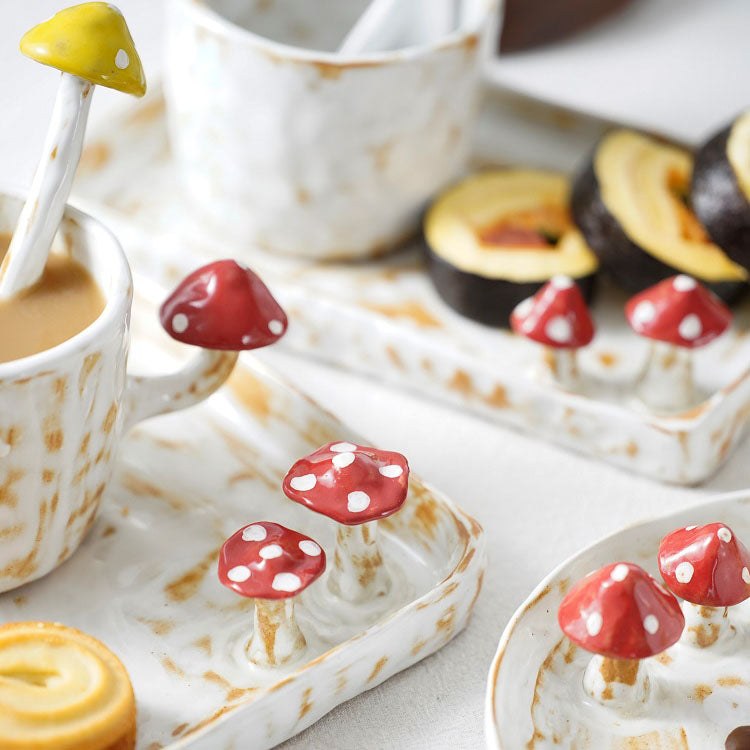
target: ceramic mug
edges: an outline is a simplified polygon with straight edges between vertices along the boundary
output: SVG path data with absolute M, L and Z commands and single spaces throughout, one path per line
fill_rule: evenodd
M 77 210 L 67 208 L 55 245 L 87 267 L 106 298 L 106 306 L 98 318 L 80 333 L 50 349 L 0 365 L 0 591 L 6 591 L 43 576 L 72 555 L 92 525 L 112 472 L 117 447 L 123 433 L 139 419 L 190 405 L 208 396 L 228 377 L 234 363 L 232 355 L 222 360 L 219 353 L 201 351 L 184 369 L 170 375 L 151 378 L 130 376 L 126 373 L 129 342 L 129 322 L 133 291 L 130 269 L 117 239 L 99 222 Z M 0 196 L 0 232 L 12 232 L 22 205 L 22 195 L 1 191 Z
M 243 245 L 317 259 L 359 258 L 377 255 L 396 246 L 416 231 L 425 202 L 466 168 L 478 97 L 480 63 L 495 41 L 497 0 L 464 0 L 460 30 L 412 47 L 345 58 L 329 52 L 304 49 L 304 45 L 333 49 L 367 3 L 340 0 L 168 0 L 165 91 L 172 148 L 191 206 L 216 237 Z M 429 22 L 431 10 L 426 2 L 421 24 Z M 405 12 L 417 0 L 403 0 Z

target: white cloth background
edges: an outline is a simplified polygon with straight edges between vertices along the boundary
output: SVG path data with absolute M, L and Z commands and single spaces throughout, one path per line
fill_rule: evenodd
M 473 617 L 465 631 L 435 655 L 338 708 L 283 746 L 286 750 L 310 748 L 373 750 L 387 748 L 466 750 L 483 746 L 483 701 L 487 671 L 501 633 L 510 616 L 535 585 L 552 567 L 600 536 L 647 517 L 697 503 L 712 493 L 750 486 L 750 444 L 745 444 L 714 479 L 699 489 L 664 486 L 499 427 L 419 397 L 291 356 L 272 353 L 265 356 L 295 383 L 377 445 L 404 452 L 415 471 L 448 494 L 481 522 L 488 536 L 489 568 Z M 40 150 L 58 79 L 54 72 L 22 57 L 17 50 L 21 33 L 65 4 L 65 0 L 3 0 L 0 4 L 0 182 L 28 185 Z M 130 24 L 148 76 L 156 80 L 160 69 L 161 0 L 117 0 Z M 112 107 L 127 105 L 127 97 L 99 88 L 92 103 L 92 126 Z

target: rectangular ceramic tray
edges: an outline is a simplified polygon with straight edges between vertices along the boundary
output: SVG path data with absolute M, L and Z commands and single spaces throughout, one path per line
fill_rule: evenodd
M 124 440 L 115 476 L 102 504 L 101 514 L 81 548 L 68 562 L 43 579 L 0 596 L 0 620 L 56 620 L 94 635 L 121 657 L 133 681 L 138 707 L 138 750 L 244 748 L 256 750 L 273 746 L 307 727 L 338 704 L 374 686 L 440 648 L 464 627 L 481 586 L 485 555 L 482 529 L 448 500 L 413 476 L 405 508 L 380 523 L 383 554 L 394 581 L 391 594 L 380 608 L 354 607 L 332 619 L 321 579 L 301 595 L 295 611 L 309 645 L 301 661 L 287 668 L 251 669 L 242 650 L 252 628 L 252 600 L 242 599 L 218 583 L 217 552 L 224 539 L 243 525 L 254 520 L 274 520 L 313 536 L 331 556 L 336 532 L 334 522 L 286 499 L 279 488 L 285 471 L 298 458 L 330 440 L 358 440 L 356 435 L 254 360 L 246 358 L 223 390 L 198 407 L 143 423 Z M 154 307 L 141 299 L 134 308 L 131 362 L 137 371 L 170 371 L 187 352 L 161 332 Z M 136 290 L 143 290 L 147 282 L 136 280 Z
M 586 395 L 569 393 L 533 375 L 540 356 L 537 346 L 505 331 L 489 329 L 460 317 L 439 300 L 426 275 L 419 246 L 383 259 L 355 264 L 337 263 L 315 264 L 245 249 L 240 255 L 269 282 L 293 321 L 284 344 L 294 350 L 426 394 L 504 424 L 529 431 L 567 447 L 665 481 L 688 484 L 702 482 L 718 468 L 745 433 L 750 406 L 750 338 L 746 336 L 750 309 L 739 309 L 734 330 L 696 354 L 696 379 L 701 389 L 712 396 L 689 412 L 668 418 L 651 415 L 629 397 L 649 348 L 627 328 L 622 312 L 625 296 L 603 285 L 593 310 L 598 328 L 597 337 L 579 358 L 582 371 L 595 385 Z M 232 255 L 237 252 L 206 233 L 182 200 L 167 141 L 163 102 L 157 92 L 133 110 L 126 111 L 86 147 L 76 194 L 88 200 L 90 209 L 120 236 L 134 266 L 146 274 L 172 283 L 200 259 Z M 486 142 L 493 117 L 499 121 L 496 139 L 501 142 L 505 129 L 518 140 L 517 123 L 527 116 L 544 144 L 554 142 L 559 150 L 544 158 L 557 166 L 569 164 L 594 142 L 603 125 L 578 119 L 553 126 L 555 114 L 533 104 L 528 111 L 514 98 L 490 100 L 480 130 L 485 141 L 480 151 L 502 158 L 502 145 L 494 149 Z M 522 160 L 533 144 L 517 140 L 516 159 Z

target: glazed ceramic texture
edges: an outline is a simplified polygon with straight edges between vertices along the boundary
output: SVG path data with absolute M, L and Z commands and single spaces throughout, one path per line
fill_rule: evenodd
M 124 438 L 113 478 L 105 493 L 100 515 L 77 554 L 52 575 L 21 591 L 0 595 L 0 619 L 9 620 L 46 618 L 81 628 L 102 641 L 121 658 L 133 681 L 139 716 L 138 750 L 165 749 L 267 748 L 304 729 L 336 705 L 376 685 L 442 647 L 463 628 L 480 591 L 485 563 L 485 537 L 479 525 L 434 489 L 412 476 L 406 502 L 400 511 L 378 523 L 383 559 L 394 582 L 389 592 L 369 605 L 350 605 L 329 594 L 326 579 L 333 567 L 337 524 L 285 498 L 280 486 L 286 471 L 296 458 L 340 437 L 359 443 L 367 442 L 245 354 L 226 387 L 198 407 L 145 422 Z M 249 665 L 245 648 L 253 627 L 254 603 L 221 585 L 217 575 L 218 551 L 225 540 L 238 529 L 256 519 L 270 519 L 316 539 L 327 555 L 328 570 L 295 599 L 295 616 L 308 646 L 291 664 L 268 669 Z M 186 357 L 185 347 L 173 341 L 156 325 L 156 307 L 135 295 L 131 365 L 145 373 L 172 370 Z M 148 283 L 137 277 L 136 290 L 151 289 Z
M 67 252 L 89 269 L 108 301 L 100 317 L 81 333 L 58 346 L 26 358 L 0 364 L 0 538 L 0 590 L 7 591 L 46 574 L 72 555 L 94 522 L 112 471 L 118 443 L 124 430 L 140 418 L 187 406 L 207 396 L 227 378 L 232 368 L 223 367 L 221 356 L 202 352 L 182 372 L 154 380 L 126 376 L 129 339 L 129 320 L 133 289 L 128 263 L 115 237 L 99 223 L 79 211 L 68 209 L 56 241 L 58 251 Z M 0 193 L 0 230 L 11 232 L 22 203 L 17 196 Z
M 271 0 L 249 15 L 246 3 L 236 0 L 174 0 L 168 4 L 166 83 L 173 147 L 191 202 L 219 238 L 229 238 L 276 252 L 319 259 L 352 258 L 383 254 L 417 231 L 419 216 L 428 199 L 465 169 L 477 105 L 480 61 L 492 42 L 495 0 L 468 0 L 466 27 L 427 46 L 350 58 L 303 48 L 307 39 L 329 45 L 328 30 L 339 28 L 343 39 L 355 4 L 345 1 L 300 4 Z M 229 20 L 245 20 L 248 27 L 283 34 L 286 43 L 274 42 Z M 295 19 L 305 32 L 293 33 Z
M 726 736 L 750 716 L 750 660 L 747 647 L 750 642 L 750 603 L 745 602 L 730 609 L 737 632 L 728 648 L 694 644 L 687 628 L 678 643 L 657 656 L 640 661 L 640 669 L 648 675 L 649 688 L 638 700 L 625 703 L 622 699 L 632 685 L 613 674 L 600 702 L 593 702 L 585 695 L 582 677 L 593 655 L 572 643 L 560 631 L 555 613 L 572 584 L 595 568 L 623 559 L 640 565 L 658 578 L 657 556 L 661 539 L 674 529 L 721 520 L 742 537 L 750 536 L 748 517 L 750 494 L 745 490 L 654 521 L 644 522 L 607 538 L 569 559 L 544 579 L 514 615 L 503 634 L 489 674 L 485 710 L 485 733 L 489 750 L 549 750 L 563 746 L 586 750 L 638 748 L 645 750 L 723 747 Z
M 749 323 L 747 309 L 738 308 L 736 324 L 722 337 L 695 352 L 693 372 L 698 400 L 690 408 L 667 417 L 650 412 L 635 396 L 636 383 L 647 361 L 650 345 L 629 329 L 622 309 L 628 297 L 603 283 L 592 309 L 598 332 L 590 345 L 577 351 L 577 370 L 584 387 L 579 394 L 554 385 L 537 344 L 501 330 L 489 329 L 460 317 L 439 301 L 426 273 L 419 247 L 384 259 L 357 264 L 312 264 L 259 252 L 247 255 L 249 265 L 269 283 L 290 317 L 290 327 L 280 346 L 404 387 L 616 465 L 664 481 L 686 484 L 703 482 L 721 466 L 746 434 L 750 412 L 750 340 L 743 332 Z M 226 255 L 227 246 L 201 224 L 180 198 L 180 179 L 168 150 L 163 101 L 155 94 L 107 126 L 85 151 L 77 185 L 122 237 L 136 270 L 172 285 L 191 266 Z M 147 235 L 159 235 L 158 247 Z

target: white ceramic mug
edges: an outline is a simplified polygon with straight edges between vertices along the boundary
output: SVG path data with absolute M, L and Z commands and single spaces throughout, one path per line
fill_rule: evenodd
M 130 269 L 118 241 L 99 221 L 68 207 L 55 244 L 84 265 L 94 277 L 107 302 L 101 315 L 82 332 L 51 349 L 0 365 L 0 591 L 6 591 L 45 575 L 72 554 L 92 525 L 111 475 L 118 443 L 125 430 L 141 418 L 189 406 L 209 395 L 229 376 L 235 360 L 233 354 L 201 351 L 184 369 L 175 374 L 152 378 L 127 376 L 126 371 L 129 341 L 129 322 L 133 291 Z M 12 232 L 23 202 L 21 195 L 2 191 L 0 195 L 0 232 Z
M 462 0 L 462 25 L 454 32 L 416 46 L 347 58 L 303 46 L 333 49 L 366 3 L 338 0 L 169 0 L 165 85 L 172 149 L 192 207 L 218 239 L 236 241 L 239 254 L 243 245 L 317 259 L 338 259 L 374 256 L 393 248 L 416 231 L 424 205 L 439 189 L 457 177 L 466 167 L 478 97 L 480 64 L 486 51 L 496 42 L 496 0 Z M 430 21 L 430 2 L 425 2 L 421 24 Z M 405 12 L 417 0 L 403 0 Z

